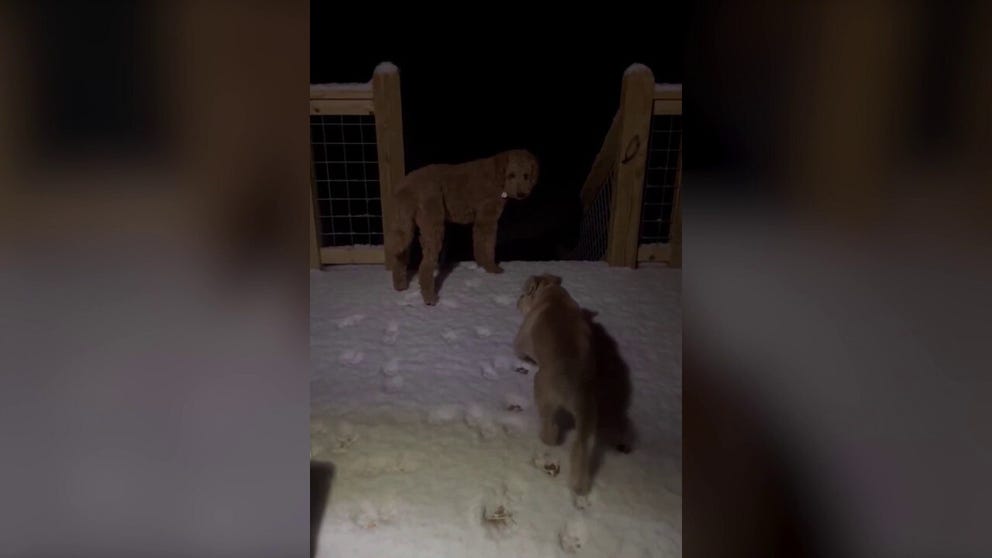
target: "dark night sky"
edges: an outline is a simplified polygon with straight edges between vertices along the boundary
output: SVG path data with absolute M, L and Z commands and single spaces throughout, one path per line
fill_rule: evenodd
M 407 171 L 435 162 L 458 162 L 486 156 L 507 148 L 531 149 L 542 163 L 541 179 L 530 200 L 509 205 L 501 221 L 499 249 L 501 259 L 554 259 L 554 246 L 573 242 L 579 218 L 578 193 L 618 106 L 623 71 L 634 62 L 649 65 L 657 82 L 682 82 L 686 34 L 685 11 L 660 9 L 651 17 L 628 16 L 634 27 L 579 20 L 540 23 L 525 19 L 472 17 L 470 21 L 486 21 L 485 26 L 436 25 L 430 30 L 410 23 L 399 30 L 366 35 L 369 30 L 341 25 L 341 13 L 329 2 L 311 2 L 311 83 L 368 81 L 376 64 L 386 60 L 398 65 L 401 75 Z M 466 235 L 456 230 L 449 239 L 449 258 L 465 259 Z

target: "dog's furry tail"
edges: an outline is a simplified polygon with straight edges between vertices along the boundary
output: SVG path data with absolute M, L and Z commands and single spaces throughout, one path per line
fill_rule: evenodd
M 415 226 L 415 206 L 413 200 L 407 199 L 409 197 L 400 193 L 396 195 L 396 201 L 393 214 L 389 224 L 390 230 L 385 239 L 387 243 L 391 245 L 386 247 L 387 251 L 396 254 L 405 250 L 410 244 L 413 238 Z

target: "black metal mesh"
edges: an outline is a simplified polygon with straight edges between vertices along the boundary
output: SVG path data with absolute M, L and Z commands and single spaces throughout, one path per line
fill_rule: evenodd
M 610 207 L 616 168 L 610 170 L 606 183 L 602 186 L 590 205 L 583 215 L 580 227 L 579 238 L 575 248 L 567 259 L 596 261 L 601 260 L 606 256 L 610 217 Z
M 682 115 L 654 115 L 652 119 L 640 224 L 639 243 L 667 243 L 670 239 L 672 212 L 676 189 L 676 179 L 682 128 Z
M 320 227 L 321 246 L 383 245 L 382 214 L 374 117 L 370 115 L 310 115 L 310 123 L 318 212 Z

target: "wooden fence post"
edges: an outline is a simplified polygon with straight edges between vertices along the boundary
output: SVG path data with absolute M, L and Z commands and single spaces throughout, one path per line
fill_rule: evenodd
M 388 62 L 377 65 L 373 75 L 373 96 L 377 142 L 378 160 L 380 172 L 379 177 L 382 212 L 382 221 L 384 240 L 390 233 L 389 226 L 393 218 L 393 194 L 395 186 L 406 175 L 405 167 L 400 80 L 398 67 Z M 389 268 L 389 258 L 386 259 L 385 267 Z
M 638 238 L 651 119 L 653 113 L 654 77 L 650 69 L 642 64 L 634 64 L 627 69 L 623 76 L 620 111 L 621 123 L 617 173 L 610 213 L 610 223 L 606 258 L 609 266 L 620 266 L 637 267 Z
M 318 221 L 319 219 L 318 204 L 316 200 L 319 190 L 316 183 L 316 177 L 314 171 L 314 163 L 312 139 L 312 132 L 308 129 L 307 134 L 311 138 L 308 142 L 309 150 L 309 186 L 307 190 L 308 194 L 309 228 L 309 265 L 310 269 L 321 269 L 321 257 L 320 253 L 321 243 L 321 225 Z
M 311 178 L 310 185 L 307 190 L 308 194 L 309 226 L 309 267 L 312 269 L 321 269 L 320 244 L 321 237 L 319 233 L 319 226 L 317 222 L 317 206 L 314 202 L 316 194 L 314 186 L 313 172 L 312 153 L 311 155 L 310 174 Z
M 676 189 L 673 203 L 672 218 L 670 233 L 671 255 L 669 263 L 670 267 L 677 268 L 682 268 L 682 210 L 681 206 L 682 188 L 682 140 L 680 137 L 675 180 L 675 185 Z

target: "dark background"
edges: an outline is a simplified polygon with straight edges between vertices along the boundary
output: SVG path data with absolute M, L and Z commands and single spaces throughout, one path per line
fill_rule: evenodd
M 616 104 L 621 69 L 635 58 L 652 66 L 661 81 L 668 63 L 679 69 L 678 12 L 665 6 L 589 5 L 598 19 L 576 23 L 573 7 L 537 23 L 532 11 L 474 4 L 456 27 L 427 12 L 406 18 L 385 2 L 363 17 L 341 13 L 348 5 L 313 7 L 313 44 L 309 45 L 307 6 L 291 2 L 108 1 L 86 2 L 0 2 L 0 208 L 4 212 L 0 390 L 4 454 L 1 517 L 7 553 L 22 556 L 303 556 L 307 489 L 299 464 L 308 440 L 309 380 L 305 200 L 292 185 L 306 181 L 305 111 L 308 70 L 320 80 L 367 79 L 373 64 L 388 56 L 401 65 L 406 86 L 433 83 L 416 70 L 439 75 L 460 70 L 500 84 L 468 92 L 478 100 L 467 116 L 407 103 L 408 155 L 421 159 L 476 150 L 505 136 L 551 147 L 573 143 L 584 152 L 550 161 L 548 172 L 583 174 Z M 989 235 L 988 99 L 992 97 L 992 2 L 724 2 L 695 10 L 688 24 L 685 172 L 691 179 L 685 214 L 684 324 L 684 556 L 727 556 L 992 556 L 989 427 L 987 321 L 992 274 Z M 544 118 L 503 120 L 493 114 L 531 84 L 494 72 L 500 51 L 538 67 L 563 64 L 562 79 L 603 89 L 578 91 L 548 80 L 553 107 L 523 108 Z M 861 159 L 862 141 L 838 142 L 822 157 L 795 141 L 831 94 L 838 91 L 845 133 L 886 138 L 881 148 Z M 838 205 L 803 180 L 785 180 L 798 166 L 806 177 L 837 182 Z M 461 142 L 450 128 L 475 130 L 483 119 L 489 129 Z M 474 61 L 473 68 L 451 67 L 443 54 Z M 406 25 L 402 39 L 383 20 Z M 576 111 L 559 127 L 565 105 Z
M 652 69 L 656 82 L 683 82 L 686 31 L 685 10 L 661 5 L 653 15 L 629 16 L 615 25 L 601 19 L 568 14 L 566 19 L 517 17 L 510 10 L 481 10 L 474 16 L 447 15 L 449 21 L 419 17 L 417 26 L 398 27 L 387 22 L 379 29 L 370 29 L 328 2 L 311 2 L 310 83 L 366 82 L 377 64 L 388 60 L 400 68 L 407 172 L 431 163 L 455 163 L 488 156 L 513 147 L 531 150 L 541 161 L 541 178 L 529 200 L 508 203 L 500 224 L 497 249 L 498 260 L 552 260 L 561 258 L 576 243 L 581 212 L 578 194 L 619 105 L 622 74 L 629 65 L 642 62 Z M 444 257 L 457 261 L 471 259 L 471 227 L 449 226 Z

